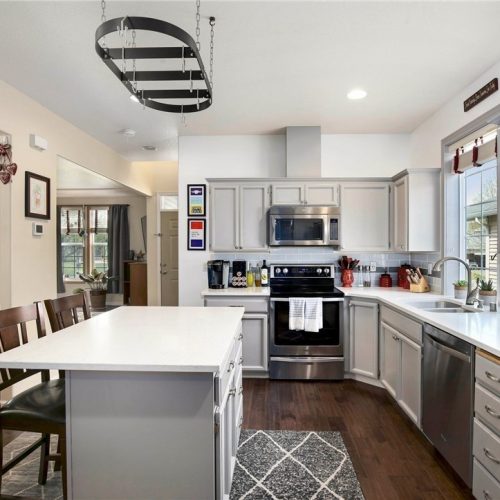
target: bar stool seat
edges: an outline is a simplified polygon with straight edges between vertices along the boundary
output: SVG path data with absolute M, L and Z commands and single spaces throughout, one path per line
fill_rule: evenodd
M 18 427 L 20 419 L 27 428 L 41 422 L 65 425 L 65 382 L 62 378 L 45 382 L 43 382 L 35 386 L 24 391 L 20 394 L 15 396 L 0 409 L 0 417 L 1 427 L 8 428 L 10 423 L 15 423 Z

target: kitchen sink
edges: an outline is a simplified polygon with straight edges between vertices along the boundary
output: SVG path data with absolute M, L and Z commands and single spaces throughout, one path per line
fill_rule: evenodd
M 420 309 L 429 310 L 434 310 L 457 309 L 461 310 L 461 305 L 458 303 L 446 300 L 439 300 L 435 301 L 428 301 L 408 302 L 407 305 Z
M 458 308 L 447 307 L 443 308 L 422 308 L 423 311 L 435 313 L 469 313 L 480 312 L 479 310 L 475 311 L 469 310 L 464 309 L 460 307 Z

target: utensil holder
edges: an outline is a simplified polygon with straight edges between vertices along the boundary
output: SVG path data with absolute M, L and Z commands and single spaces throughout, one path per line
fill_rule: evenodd
M 415 293 L 423 293 L 430 292 L 430 287 L 425 277 L 420 278 L 420 283 L 416 284 L 412 283 L 410 285 L 410 292 Z

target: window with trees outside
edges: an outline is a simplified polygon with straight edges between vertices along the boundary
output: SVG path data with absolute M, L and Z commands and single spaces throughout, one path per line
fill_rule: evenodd
M 61 211 L 61 236 L 63 276 L 65 280 L 79 280 L 79 273 L 89 273 L 94 269 L 100 272 L 108 272 L 108 220 L 109 206 L 62 206 Z
M 498 231 L 497 220 L 497 160 L 492 160 L 477 168 L 468 169 L 463 176 L 464 190 L 465 250 L 465 257 L 472 269 L 473 285 L 477 279 L 488 280 L 492 279 L 495 287 L 497 287 L 497 269 L 498 265 L 497 248 Z

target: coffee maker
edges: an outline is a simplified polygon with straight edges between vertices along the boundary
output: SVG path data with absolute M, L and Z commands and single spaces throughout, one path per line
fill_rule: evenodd
M 229 274 L 229 261 L 217 260 L 211 260 L 207 262 L 208 278 L 208 287 L 211 289 L 220 289 L 227 288 L 228 284 Z

